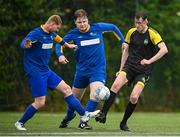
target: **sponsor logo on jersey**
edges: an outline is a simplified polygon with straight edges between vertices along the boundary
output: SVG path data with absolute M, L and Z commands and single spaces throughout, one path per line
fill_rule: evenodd
M 78 38 L 83 38 L 83 36 L 78 36 Z
M 54 39 L 52 35 L 51 37 L 52 41 Z
M 88 40 L 84 40 L 80 42 L 81 44 L 81 46 L 88 46 L 98 44 L 100 43 L 100 39 L 98 38 L 94 39 Z
M 98 34 L 91 32 L 90 35 L 92 36 L 96 36 Z
M 145 39 L 144 41 L 144 45 L 147 45 L 149 43 L 148 39 Z
M 45 36 L 43 36 L 44 41 L 46 39 L 48 38 Z
M 53 47 L 53 43 L 50 43 L 46 44 L 42 44 L 42 49 L 51 49 Z
M 146 81 L 145 77 L 143 77 L 142 80 L 143 83 L 147 82 Z

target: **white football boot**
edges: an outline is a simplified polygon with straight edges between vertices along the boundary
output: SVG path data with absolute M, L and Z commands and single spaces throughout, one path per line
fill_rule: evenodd
M 26 131 L 27 130 L 24 125 L 25 124 L 23 124 L 18 121 L 14 124 L 17 129 L 17 130 Z
M 82 121 L 83 122 L 87 122 L 88 121 L 92 118 L 94 118 L 98 116 L 100 111 L 101 110 L 97 110 L 93 112 L 88 112 L 87 110 L 83 116 L 80 116 L 80 117 Z

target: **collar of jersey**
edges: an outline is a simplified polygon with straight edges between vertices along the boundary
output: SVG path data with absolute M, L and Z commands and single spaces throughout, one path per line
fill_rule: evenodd
M 90 27 L 90 26 L 89 24 L 86 30 L 87 31 L 82 31 L 78 30 L 82 33 L 85 33 L 89 31 Z
M 43 26 L 43 25 L 40 26 L 44 32 L 49 33 Z

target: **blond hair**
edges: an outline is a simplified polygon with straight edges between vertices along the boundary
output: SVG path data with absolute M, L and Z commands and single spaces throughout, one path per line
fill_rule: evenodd
M 46 23 L 55 22 L 57 25 L 62 24 L 62 21 L 60 16 L 58 15 L 54 15 L 50 16 L 46 22 Z

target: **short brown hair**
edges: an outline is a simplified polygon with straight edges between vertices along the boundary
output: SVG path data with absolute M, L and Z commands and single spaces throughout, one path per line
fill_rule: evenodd
M 51 16 L 50 16 L 46 22 L 47 23 L 51 22 L 55 22 L 57 25 L 62 24 L 62 21 L 60 16 L 58 15 L 53 15 Z
M 87 17 L 87 12 L 83 9 L 79 9 L 75 11 L 74 13 L 74 17 L 75 21 L 78 17 Z
M 148 18 L 146 14 L 143 12 L 138 12 L 135 14 L 135 18 L 138 19 L 142 18 L 144 20 Z

